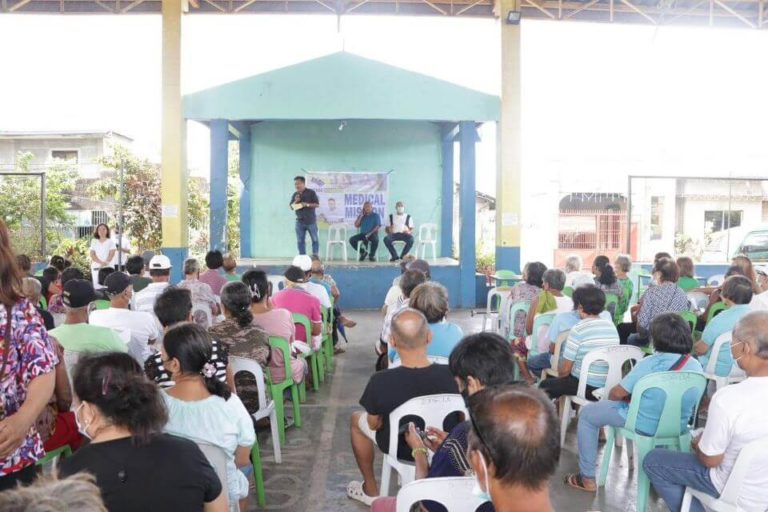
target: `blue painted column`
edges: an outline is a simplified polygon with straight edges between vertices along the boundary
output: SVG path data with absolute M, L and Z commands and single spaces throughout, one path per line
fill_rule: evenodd
M 476 159 L 475 144 L 478 137 L 474 121 L 461 121 L 459 137 L 460 145 L 460 252 L 459 256 L 460 274 L 460 303 L 462 307 L 468 308 L 476 306 L 476 269 Z
M 251 135 L 250 128 L 246 126 L 240 130 L 239 149 L 239 175 L 242 186 L 240 198 L 240 251 L 241 257 L 252 257 L 251 234 L 251 166 L 252 158 Z
M 452 257 L 453 229 L 454 178 L 453 180 L 454 168 L 454 134 L 455 124 L 451 123 L 444 123 L 441 128 L 442 146 L 442 177 L 441 200 L 440 248 L 440 257 Z
M 227 212 L 227 189 L 229 129 L 227 120 L 218 119 L 210 121 L 210 234 L 209 241 L 211 249 L 225 249 L 225 243 Z

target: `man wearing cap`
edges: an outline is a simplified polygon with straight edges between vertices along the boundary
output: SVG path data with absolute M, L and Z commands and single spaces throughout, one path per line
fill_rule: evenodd
M 72 279 L 65 284 L 62 295 L 66 316 L 63 324 L 48 333 L 56 339 L 66 352 L 78 353 L 91 352 L 127 352 L 127 346 L 114 330 L 102 326 L 90 325 L 88 321 L 90 304 L 97 298 L 92 283 L 83 279 Z M 68 368 L 71 374 L 72 369 Z
M 307 279 L 304 271 L 296 266 L 290 266 L 284 274 L 286 287 L 272 297 L 273 308 L 283 308 L 295 314 L 301 314 L 307 317 L 311 324 L 311 334 L 313 341 L 313 348 L 319 348 L 321 340 L 322 323 L 321 306 L 320 301 L 302 287 Z M 309 339 L 302 326 L 296 324 L 296 331 L 295 340 L 307 343 Z
M 152 312 L 156 298 L 169 284 L 171 265 L 170 259 L 164 255 L 153 255 L 149 262 L 149 272 L 152 282 L 134 296 L 134 310 Z
M 413 246 L 414 238 L 412 233 L 413 229 L 413 221 L 410 215 L 405 213 L 405 204 L 401 201 L 396 202 L 396 214 L 389 214 L 389 223 L 385 228 L 387 235 L 384 239 L 384 244 L 389 251 L 391 256 L 390 262 L 394 262 L 404 258 Z M 392 245 L 396 241 L 404 242 L 405 246 L 399 256 Z
M 149 312 L 128 310 L 133 294 L 133 289 L 131 277 L 121 272 L 116 272 L 107 277 L 105 282 L 107 294 L 110 300 L 110 308 L 91 312 L 89 319 L 91 325 L 97 325 L 119 330 L 129 330 L 131 334 L 131 340 L 128 347 L 129 352 L 141 365 L 151 354 L 155 343 L 161 336 L 160 327 L 155 317 Z
M 332 306 L 328 291 L 325 286 L 311 281 L 312 273 L 312 259 L 306 255 L 297 255 L 293 260 L 292 265 L 301 269 L 305 274 L 305 280 L 301 287 L 319 300 L 322 307 L 327 308 L 331 308 Z

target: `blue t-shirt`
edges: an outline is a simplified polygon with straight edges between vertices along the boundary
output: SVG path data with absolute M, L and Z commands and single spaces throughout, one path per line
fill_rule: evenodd
M 361 234 L 366 234 L 373 230 L 376 227 L 381 225 L 381 222 L 379 214 L 373 211 L 370 215 L 364 215 L 361 220 L 360 231 Z
M 428 347 L 427 356 L 436 356 L 449 357 L 454 348 L 464 336 L 462 329 L 458 325 L 445 321 L 428 325 L 432 334 L 432 340 Z M 393 349 L 390 349 L 389 356 L 392 361 L 399 359 L 397 352 Z
M 670 371 L 680 358 L 681 354 L 658 352 L 639 361 L 629 374 L 624 377 L 620 384 L 624 390 L 630 393 L 641 378 L 654 373 Z M 636 423 L 636 430 L 644 434 L 651 435 L 655 434 L 665 401 L 665 393 L 659 389 L 650 389 L 643 394 Z M 697 398 L 695 390 L 689 390 L 683 397 L 683 414 L 681 422 L 681 432 L 686 429 L 688 420 L 693 413 Z M 703 372 L 702 366 L 695 358 L 690 357 L 686 363 L 679 371 Z M 623 402 L 618 412 L 626 420 L 630 403 Z
M 750 305 L 734 305 L 729 308 L 716 315 L 706 326 L 702 334 L 702 341 L 709 346 L 709 352 L 697 357 L 705 370 L 710 360 L 712 348 L 716 340 L 719 336 L 732 330 L 736 323 L 745 315 L 751 311 Z M 730 345 L 723 345 L 719 353 L 715 370 L 716 375 L 724 377 L 729 375 L 731 371 L 733 363 L 733 359 L 731 354 Z

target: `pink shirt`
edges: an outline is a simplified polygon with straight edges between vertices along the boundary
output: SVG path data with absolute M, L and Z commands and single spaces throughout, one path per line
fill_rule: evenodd
M 217 296 L 221 294 L 221 289 L 224 285 L 228 283 L 228 280 L 217 271 L 219 270 L 207 270 L 199 275 L 199 281 L 207 284 L 212 288 L 213 294 Z
M 254 315 L 253 323 L 263 329 L 271 336 L 281 337 L 288 341 L 290 347 L 294 340 L 295 334 L 295 326 L 292 319 L 291 312 L 286 309 L 273 309 L 267 312 Z M 285 371 L 283 355 L 282 351 L 272 351 L 272 358 L 270 364 L 270 370 L 274 383 L 282 382 L 285 378 Z M 301 360 L 292 357 L 290 362 L 294 381 L 298 383 L 304 379 L 305 363 Z
M 319 300 L 304 290 L 296 288 L 287 288 L 272 296 L 273 307 L 286 309 L 290 312 L 304 315 L 308 317 L 311 323 L 322 323 L 321 308 Z M 296 325 L 295 339 L 309 343 L 308 338 L 303 326 Z

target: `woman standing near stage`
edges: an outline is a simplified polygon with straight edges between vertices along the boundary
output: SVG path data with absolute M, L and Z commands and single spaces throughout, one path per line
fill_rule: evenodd
M 92 278 L 94 286 L 98 286 L 98 271 L 102 268 L 111 266 L 112 260 L 116 252 L 116 246 L 114 242 L 110 237 L 110 232 L 109 228 L 106 224 L 102 223 L 97 225 L 93 235 L 93 240 L 91 241 L 89 254 L 91 259 L 91 264 Z

